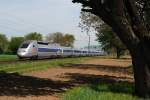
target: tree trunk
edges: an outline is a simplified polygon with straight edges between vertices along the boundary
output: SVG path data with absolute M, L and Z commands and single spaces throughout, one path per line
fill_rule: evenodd
M 144 97 L 150 97 L 150 67 L 147 61 L 149 60 L 150 63 L 150 59 L 146 59 L 150 57 L 146 57 L 144 56 L 150 56 L 150 55 L 147 55 L 147 54 L 144 49 L 143 45 L 141 43 L 137 46 L 136 50 L 133 51 L 135 52 L 131 52 L 133 67 L 134 67 L 134 71 L 135 87 L 135 93 L 137 96 Z
M 120 59 L 121 54 L 121 50 L 118 48 L 116 48 L 116 58 L 119 59 Z
M 117 35 L 126 46 L 130 52 L 131 54 L 134 68 L 135 88 L 135 92 L 137 96 L 146 97 L 150 96 L 150 44 L 150 36 L 138 13 L 138 11 L 136 8 L 135 1 L 137 0 L 106 0 L 102 3 L 99 2 L 102 0 L 73 0 L 73 2 L 82 3 L 83 5 L 83 11 L 90 12 L 98 16 L 105 22 L 112 27 L 112 28 Z M 148 42 L 147 40 L 148 38 Z

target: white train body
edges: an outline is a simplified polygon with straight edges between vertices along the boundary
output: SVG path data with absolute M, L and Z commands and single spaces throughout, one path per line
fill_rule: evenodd
M 19 58 L 44 58 L 59 57 L 63 57 L 78 56 L 96 56 L 103 55 L 103 53 L 99 51 L 92 51 L 88 52 L 88 50 L 84 50 L 76 49 L 69 47 L 65 47 L 61 46 L 58 44 L 51 44 L 44 42 L 33 40 L 27 40 L 29 41 L 24 41 L 20 46 L 18 49 L 17 54 Z

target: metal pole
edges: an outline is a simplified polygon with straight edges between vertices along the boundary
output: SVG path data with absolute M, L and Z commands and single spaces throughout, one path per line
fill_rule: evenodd
M 90 52 L 90 37 L 89 30 L 87 30 L 87 34 L 89 38 L 88 43 L 88 52 Z
M 88 45 L 89 49 L 89 53 L 90 51 L 90 33 L 89 36 L 89 43 Z

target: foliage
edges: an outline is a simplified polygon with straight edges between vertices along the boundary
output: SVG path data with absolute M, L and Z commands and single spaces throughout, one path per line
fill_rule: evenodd
M 29 34 L 25 35 L 25 40 L 37 40 L 41 41 L 42 39 L 42 34 L 35 32 L 30 32 L 32 33 L 27 33 Z
M 20 45 L 24 40 L 24 37 L 12 37 L 9 44 L 9 50 L 14 54 L 16 54 L 17 50 Z
M 59 32 L 55 32 L 57 33 L 51 33 L 46 36 L 46 41 L 49 41 L 51 43 L 57 43 L 61 44 L 63 41 L 63 33 Z
M 0 34 L 0 54 L 3 53 L 5 53 L 7 51 L 8 45 L 8 41 L 7 37 L 3 34 Z
M 102 47 L 104 50 L 105 51 L 109 54 L 110 53 L 115 53 L 117 54 L 117 58 L 120 58 L 121 54 L 122 56 L 126 50 L 126 48 L 123 43 L 122 43 L 118 37 L 108 25 L 104 23 L 101 19 L 94 15 L 86 12 L 81 12 L 81 14 L 80 19 L 81 17 L 80 27 L 85 30 L 87 30 L 89 28 L 93 28 L 96 32 L 97 40 L 102 46 Z
M 83 30 L 87 32 L 88 30 L 89 32 L 91 28 L 93 28 L 96 32 L 98 28 L 99 29 L 102 24 L 104 23 L 101 19 L 94 15 L 90 13 L 86 12 L 84 12 L 82 11 L 80 16 L 80 20 L 81 20 L 79 24 L 79 27 Z
M 70 34 L 65 34 L 64 36 L 64 34 L 60 32 L 55 32 L 57 33 L 52 33 L 47 35 L 46 38 L 46 40 L 50 42 L 51 43 L 57 43 L 63 46 L 65 46 L 69 47 L 69 46 L 73 47 L 73 44 L 75 40 L 75 37 L 74 36 Z
M 72 47 L 73 47 L 73 44 L 75 40 L 75 37 L 73 35 L 69 34 L 65 34 L 63 38 L 63 46 Z
M 95 35 L 97 36 L 97 40 L 100 42 L 103 47 L 104 51 L 112 53 L 114 53 L 109 51 L 113 50 L 115 50 L 113 51 L 117 54 L 117 58 L 121 58 L 119 57 L 124 54 L 126 50 L 126 48 L 123 43 L 122 43 L 118 37 L 112 30 L 108 25 L 104 24 L 102 25 L 101 26 L 99 30 L 98 29 L 99 32 Z

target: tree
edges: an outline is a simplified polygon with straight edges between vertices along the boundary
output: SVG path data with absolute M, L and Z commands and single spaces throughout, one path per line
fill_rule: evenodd
M 129 51 L 132 57 L 132 63 L 134 67 L 134 71 L 135 89 L 135 94 L 142 97 L 150 97 L 150 32 L 147 26 L 149 26 L 149 22 L 148 24 L 145 18 L 150 7 L 150 1 L 148 0 L 73 0 L 73 3 L 81 3 L 82 5 L 82 11 L 89 12 L 97 16 L 110 26 L 127 48 Z
M 90 29 L 88 28 L 92 28 L 96 31 L 97 41 L 102 45 L 102 49 L 108 53 L 115 53 L 118 55 L 115 57 L 120 58 L 120 56 L 124 54 L 126 50 L 126 48 L 123 43 L 122 43 L 118 37 L 113 31 L 111 27 L 110 27 L 101 20 L 101 19 L 94 15 L 90 13 L 85 12 L 81 12 L 81 17 L 80 15 L 81 21 L 79 24 L 79 25 L 81 28 L 81 29 L 86 31 Z
M 25 40 L 37 40 L 41 41 L 42 39 L 42 34 L 35 32 L 30 32 L 32 33 L 27 33 L 29 34 L 25 35 Z
M 46 36 L 46 41 L 49 41 L 51 43 L 55 43 L 62 44 L 63 42 L 63 33 L 59 32 L 54 32 L 56 33 L 51 33 Z
M 12 37 L 10 41 L 9 46 L 10 51 L 14 54 L 16 54 L 17 51 L 21 43 L 24 41 L 24 37 Z
M 57 43 L 61 45 L 62 46 L 68 46 L 69 48 L 69 46 L 73 47 L 73 44 L 75 40 L 75 37 L 74 36 L 70 34 L 65 34 L 64 36 L 64 34 L 60 32 L 55 32 L 57 33 L 52 33 L 47 35 L 46 37 L 46 41 L 49 41 L 51 43 Z
M 75 39 L 74 35 L 69 34 L 65 34 L 63 38 L 63 46 L 72 47 L 73 47 L 73 42 L 74 44 Z
M 122 54 L 123 56 L 124 52 L 125 54 L 126 48 L 124 45 L 112 30 L 108 25 L 104 24 L 103 24 L 100 29 L 99 28 L 97 35 L 96 33 L 97 39 L 100 43 L 101 44 L 103 49 L 104 49 L 104 51 L 108 52 L 113 51 L 118 55 L 115 57 L 119 59 Z
M 0 53 L 2 53 L 6 52 L 8 45 L 8 41 L 7 37 L 3 34 L 0 34 Z

